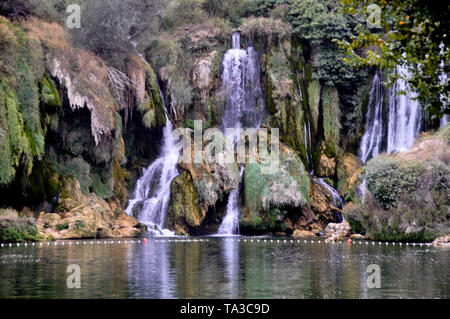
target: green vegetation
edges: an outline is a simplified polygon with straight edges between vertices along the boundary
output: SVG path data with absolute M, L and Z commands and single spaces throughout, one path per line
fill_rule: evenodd
M 430 2 L 419 0 L 387 0 L 366 1 L 342 0 L 345 12 L 357 16 L 362 16 L 369 20 L 368 4 L 376 4 L 380 10 L 379 26 L 371 26 L 365 21 L 358 24 L 355 28 L 359 33 L 348 40 L 342 39 L 340 44 L 346 51 L 348 55 L 347 61 L 353 65 L 375 65 L 385 69 L 394 69 L 399 65 L 407 66 L 412 72 L 411 78 L 407 79 L 413 90 L 417 92 L 419 100 L 432 117 L 440 117 L 444 114 L 450 114 L 449 99 L 449 79 L 442 80 L 441 75 L 449 73 L 450 63 L 450 51 L 448 46 L 449 14 L 448 6 L 435 6 Z M 392 74 L 391 81 L 395 80 L 398 75 Z
M 449 216 L 450 190 L 450 166 L 440 161 L 435 161 L 424 163 L 414 161 L 402 162 L 401 160 L 383 155 L 370 161 L 365 169 L 365 174 L 369 191 L 366 195 L 364 204 L 353 207 L 348 214 L 347 218 L 354 231 L 369 234 L 376 240 L 401 241 L 431 241 L 439 236 L 448 234 L 450 230 Z
M 38 241 L 42 240 L 41 236 L 40 236 L 36 226 L 34 224 L 35 222 L 33 218 L 24 217 L 20 217 L 17 211 L 10 209 L 0 209 L 0 242 L 5 243 L 23 242 L 32 241 Z

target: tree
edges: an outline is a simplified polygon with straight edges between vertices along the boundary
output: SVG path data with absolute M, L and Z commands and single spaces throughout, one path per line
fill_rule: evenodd
M 81 28 L 70 30 L 76 42 L 86 48 L 95 52 L 113 65 L 120 67 L 127 53 L 133 50 L 133 44 L 138 45 L 147 46 L 151 41 L 154 35 L 160 31 L 159 28 L 165 12 L 166 1 L 162 0 L 81 0 Z
M 380 25 L 373 25 L 367 22 L 361 23 L 357 26 L 358 35 L 354 36 L 348 41 L 344 39 L 339 41 L 340 46 L 346 50 L 347 57 L 346 61 L 353 65 L 366 65 L 377 66 L 383 69 L 393 70 L 398 66 L 407 66 L 412 76 L 406 79 L 417 94 L 420 102 L 429 113 L 432 119 L 440 118 L 445 114 L 450 114 L 449 99 L 449 81 L 447 75 L 450 71 L 449 59 L 450 55 L 448 34 L 450 5 L 433 6 L 431 0 L 341 0 L 345 13 L 355 15 L 368 17 L 368 6 L 375 3 L 380 10 Z M 399 75 L 393 72 L 390 80 L 391 84 Z

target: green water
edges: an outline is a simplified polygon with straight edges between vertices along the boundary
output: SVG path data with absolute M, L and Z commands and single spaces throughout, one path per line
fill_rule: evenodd
M 341 243 L 336 244 L 293 242 L 275 239 L 273 243 L 240 239 L 205 238 L 203 242 L 170 242 L 166 239 L 149 239 L 147 243 L 127 243 L 90 241 L 68 242 L 40 246 L 0 247 L 0 298 L 450 298 L 450 250 L 431 247 L 353 244 Z M 67 266 L 74 263 L 80 266 L 81 288 L 69 289 L 67 285 Z M 367 266 L 376 263 L 381 269 L 380 278 L 381 288 L 367 288 Z

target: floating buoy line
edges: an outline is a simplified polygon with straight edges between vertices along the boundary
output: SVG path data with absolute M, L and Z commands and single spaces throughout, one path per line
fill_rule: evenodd
M 197 239 L 191 238 L 171 238 L 151 239 L 143 238 L 145 239 L 113 240 L 92 240 L 70 241 L 35 242 L 33 243 L 4 243 L 0 244 L 0 248 L 29 247 L 70 246 L 107 245 L 138 244 L 169 243 L 197 243 L 208 242 L 211 240 L 207 238 L 201 238 Z M 371 246 L 408 246 L 416 247 L 431 246 L 431 243 L 407 243 L 385 242 L 373 241 L 355 240 L 329 241 L 317 239 L 285 239 L 263 238 L 224 238 L 225 241 L 230 242 L 244 243 L 269 244 L 322 244 L 337 245 L 341 244 Z

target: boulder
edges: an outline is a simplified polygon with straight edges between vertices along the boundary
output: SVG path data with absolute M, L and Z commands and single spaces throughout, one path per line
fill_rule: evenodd
M 116 204 L 111 205 L 102 199 L 94 195 L 84 196 L 81 191 L 79 183 L 76 179 L 65 179 L 62 195 L 58 203 L 58 213 L 48 213 L 42 212 L 37 216 L 36 225 L 43 237 L 47 239 L 73 239 L 96 238 L 117 238 L 140 237 L 145 236 L 147 230 L 145 225 L 141 224 L 134 218 L 125 214 Z
M 198 203 L 198 194 L 196 189 L 194 186 L 191 175 L 187 172 L 184 172 L 172 181 L 170 204 L 168 214 L 168 227 L 176 232 L 177 235 L 188 235 L 191 231 L 193 229 L 200 227 L 206 216 L 206 213 L 203 214 L 199 208 Z
M 293 237 L 298 238 L 307 238 L 316 237 L 316 235 L 315 233 L 311 231 L 301 230 L 295 230 L 293 234 Z
M 318 165 L 318 170 L 317 172 L 319 176 L 326 177 L 331 177 L 335 175 L 336 173 L 336 161 L 334 158 L 330 158 L 328 157 L 324 154 L 322 154 Z
M 332 238 L 335 237 L 348 237 L 351 233 L 351 228 L 348 222 L 344 221 L 343 223 L 329 223 L 325 229 L 325 236 Z
M 444 235 L 446 236 L 442 236 L 434 240 L 431 245 L 435 246 L 446 247 L 450 247 L 450 235 Z

